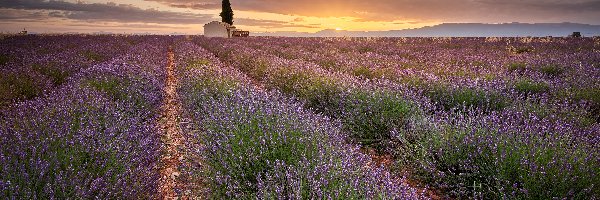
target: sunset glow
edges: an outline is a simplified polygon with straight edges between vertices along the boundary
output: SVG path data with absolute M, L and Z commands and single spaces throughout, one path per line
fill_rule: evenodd
M 477 1 L 461 0 L 450 2 L 438 0 L 421 1 L 405 0 L 400 1 L 386 0 L 372 2 L 362 0 L 334 1 L 313 0 L 297 1 L 293 0 L 267 1 L 250 0 L 242 1 L 233 0 L 232 5 L 234 12 L 234 22 L 237 27 L 254 32 L 276 32 L 280 31 L 315 32 L 323 30 L 372 31 L 410 29 L 450 22 L 489 23 L 526 22 L 567 22 L 598 24 L 593 19 L 600 19 L 599 5 L 593 1 L 586 0 L 566 1 L 557 0 L 550 2 L 539 0 L 499 2 L 495 1 Z M 92 0 L 79 1 L 75 0 L 51 1 L 39 0 L 0 1 L 1 32 L 16 32 L 26 29 L 32 32 L 85 32 L 146 33 L 170 33 L 203 34 L 202 25 L 211 21 L 220 21 L 220 0 L 124 0 L 120 1 Z

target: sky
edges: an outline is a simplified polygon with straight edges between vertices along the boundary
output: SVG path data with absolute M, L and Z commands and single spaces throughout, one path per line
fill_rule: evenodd
M 508 23 L 512 22 L 533 23 L 552 23 L 567 22 L 593 24 L 598 25 L 600 21 L 600 0 L 230 0 L 234 11 L 234 25 L 239 28 L 253 32 L 277 32 L 282 31 L 315 32 L 326 29 L 358 31 L 370 31 L 393 30 L 416 28 L 444 23 Z M 18 32 L 24 29 L 31 32 L 44 33 L 66 33 L 70 32 L 91 33 L 95 32 L 168 34 L 172 33 L 203 34 L 203 25 L 211 21 L 220 21 L 221 0 L 80 0 L 0 0 L 0 32 Z

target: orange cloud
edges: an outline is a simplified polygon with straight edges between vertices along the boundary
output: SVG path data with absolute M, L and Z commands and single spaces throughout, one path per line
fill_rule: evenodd
M 592 23 L 598 23 L 596 19 L 600 18 L 600 1 L 594 0 L 504 0 L 500 1 L 492 0 L 379 0 L 373 1 L 367 0 L 245 0 L 232 1 L 234 10 L 263 12 L 290 15 L 318 17 L 353 17 L 360 21 L 384 21 L 407 20 L 490 22 L 505 22 L 518 21 L 529 22 L 553 20 Z M 220 9 L 220 0 L 145 0 L 149 1 L 156 1 L 168 5 L 180 7 L 185 7 L 195 9 L 197 4 L 203 5 L 198 9 Z

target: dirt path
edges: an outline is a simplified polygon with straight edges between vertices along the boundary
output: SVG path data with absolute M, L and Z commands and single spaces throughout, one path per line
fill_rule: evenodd
M 179 188 L 185 188 L 183 184 L 178 179 L 181 173 L 179 170 L 183 157 L 179 149 L 183 147 L 184 139 L 181 129 L 179 125 L 181 106 L 177 92 L 177 88 L 178 80 L 176 74 L 174 62 L 174 54 L 172 48 L 169 48 L 167 59 L 168 59 L 168 63 L 166 67 L 167 76 L 164 90 L 165 96 L 165 100 L 163 101 L 161 118 L 160 123 L 163 135 L 162 139 L 164 146 L 164 154 L 161 160 L 163 165 L 160 170 L 161 177 L 159 189 L 163 199 L 189 199 L 182 196 L 181 192 L 176 190 Z
M 393 174 L 396 180 L 400 181 L 404 184 L 416 189 L 421 192 L 428 198 L 435 200 L 439 200 L 443 199 L 441 195 L 442 193 L 434 188 L 428 188 L 423 186 L 420 182 L 406 178 L 407 179 L 401 179 L 400 176 L 409 177 L 411 173 L 410 170 L 404 170 L 399 174 Z M 393 166 L 395 161 L 393 157 L 389 154 L 382 153 L 378 153 L 375 149 L 369 148 L 365 148 L 361 148 L 361 152 L 371 157 L 371 162 L 369 163 L 370 167 L 383 167 L 387 170 L 391 172 Z

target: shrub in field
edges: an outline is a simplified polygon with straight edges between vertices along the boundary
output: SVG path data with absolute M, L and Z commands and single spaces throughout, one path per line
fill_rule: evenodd
M 399 79 L 399 82 L 408 86 L 416 90 L 425 90 L 429 89 L 429 87 L 427 81 L 422 79 L 422 78 L 411 76 L 407 77 L 403 77 Z
M 211 61 L 210 61 L 206 59 L 194 59 L 196 60 L 192 60 L 188 61 L 186 70 L 189 70 L 193 68 L 201 68 L 207 65 L 211 64 Z
M 537 83 L 530 80 L 521 80 L 516 83 L 514 87 L 517 91 L 526 95 L 529 95 L 543 93 L 548 91 L 549 87 L 546 83 L 542 82 L 537 82 Z
M 209 145 L 217 145 L 213 141 L 227 148 L 214 148 L 209 154 L 221 156 L 209 157 L 208 162 L 211 173 L 209 177 L 215 177 L 217 182 L 211 187 L 214 196 L 229 196 L 228 192 L 251 195 L 257 195 L 259 188 L 259 181 L 274 170 L 275 164 L 280 162 L 284 165 L 294 166 L 311 159 L 319 152 L 317 145 L 319 138 L 309 138 L 314 134 L 295 126 L 296 121 L 292 121 L 277 113 L 264 113 L 261 108 L 254 111 L 250 114 L 248 108 L 234 108 L 228 113 L 239 113 L 235 118 L 239 121 L 215 121 L 215 125 L 208 123 L 204 125 L 208 136 L 204 141 L 209 141 Z M 306 190 L 301 188 L 281 188 L 286 191 L 295 189 Z M 237 185 L 233 192 L 226 186 Z M 213 136 L 222 138 L 209 138 Z M 217 180 L 222 177 L 225 180 Z
M 447 105 L 454 105 L 451 107 L 456 107 L 461 103 L 466 106 L 469 106 L 481 108 L 485 110 L 500 110 L 507 106 L 506 100 L 499 94 L 495 92 L 485 92 L 481 90 L 473 89 L 462 89 L 452 95 L 452 100 Z
M 414 142 L 405 142 L 398 152 L 397 164 L 403 169 L 407 167 L 414 169 L 413 176 L 442 190 L 444 194 L 454 198 L 499 199 L 548 199 L 555 198 L 584 199 L 598 195 L 599 167 L 597 146 L 587 139 L 594 134 L 595 129 L 568 130 L 560 120 L 537 117 L 508 110 L 502 114 L 490 116 L 456 114 L 451 117 L 457 124 L 453 125 L 436 123 L 420 127 L 425 129 L 417 130 L 420 134 L 414 134 Z M 544 125 L 535 121 L 546 121 Z M 557 116 L 547 116 L 553 118 Z
M 301 92 L 302 87 L 306 87 L 306 84 L 310 82 L 311 78 L 311 74 L 307 72 L 301 71 L 297 71 L 293 69 L 285 68 L 278 68 L 272 76 L 267 78 L 271 78 L 269 84 L 274 89 L 279 89 L 282 93 L 287 94 L 297 94 Z
M 462 106 L 481 109 L 485 111 L 500 110 L 504 108 L 507 104 L 505 99 L 501 96 L 493 91 L 489 92 L 477 89 L 468 88 L 454 89 L 450 89 L 444 86 L 440 85 L 433 85 L 432 88 L 428 89 L 426 95 L 433 101 L 439 104 L 446 110 L 458 109 Z
M 189 60 L 186 66 L 185 71 L 196 70 L 200 70 L 204 72 L 200 74 L 199 73 L 197 78 L 193 84 L 193 91 L 203 91 L 203 94 L 208 94 L 215 98 L 222 96 L 230 96 L 235 88 L 239 87 L 239 80 L 237 80 L 218 74 L 218 69 L 215 69 L 211 62 L 207 60 L 203 59 Z
M 342 111 L 340 110 L 343 103 L 342 92 L 342 88 L 336 85 L 334 81 L 324 77 L 319 78 L 314 78 L 309 82 L 303 85 L 300 85 L 300 90 L 295 93 L 299 98 L 305 100 L 307 107 L 334 117 L 339 115 Z
M 21 72 L 22 73 L 16 72 L 10 73 L 5 74 L 0 74 L 0 106 L 6 105 L 13 101 L 20 100 L 26 100 L 31 99 L 39 95 L 42 91 L 42 87 L 40 83 L 36 82 L 34 78 Z
M 70 72 L 66 70 L 59 67 L 57 63 L 48 63 L 44 65 L 40 64 L 36 64 L 32 65 L 32 69 L 37 72 L 49 78 L 53 83 L 56 86 L 60 85 L 66 82 L 67 78 L 70 76 Z
M 573 97 L 575 101 L 580 101 L 584 100 L 588 102 L 589 104 L 589 111 L 591 115 L 590 117 L 594 118 L 598 122 L 600 122 L 600 89 L 598 88 L 586 88 L 588 89 L 582 88 L 584 89 L 579 89 L 574 91 L 574 97 Z
M 100 61 L 104 59 L 104 56 L 101 55 L 95 52 L 90 50 L 87 50 L 81 53 L 81 55 L 82 55 L 89 60 L 94 61 Z
M 285 68 L 279 68 L 270 78 L 269 87 L 276 89 L 287 95 L 293 95 L 305 102 L 307 107 L 323 113 L 336 116 L 341 113 L 340 109 L 341 103 L 342 88 L 333 80 L 327 77 L 319 76 L 314 74 L 309 71 L 302 71 Z
M 294 95 L 305 102 L 305 106 L 318 112 L 323 113 L 334 118 L 338 118 L 342 120 L 344 128 L 349 131 L 352 137 L 364 145 L 371 146 L 381 149 L 391 138 L 390 133 L 395 132 L 402 131 L 409 118 L 418 111 L 409 102 L 389 92 L 372 91 L 372 92 L 356 89 L 349 92 L 344 90 L 335 80 L 325 77 L 312 76 L 307 72 L 303 72 L 293 71 L 289 69 L 283 68 L 274 76 L 274 87 L 286 94 Z
M 399 77 L 399 75 L 397 75 L 395 69 L 390 67 L 387 67 L 383 68 L 379 68 L 375 70 L 374 75 L 375 75 L 374 78 L 385 78 L 391 80 L 397 80 Z
M 585 100 L 595 104 L 600 104 L 600 88 L 580 88 L 582 89 L 577 89 L 574 93 L 574 98 L 576 101 Z
M 363 47 L 358 48 L 358 52 L 361 53 L 365 53 L 372 52 L 374 51 L 372 47 L 367 46 L 363 46 Z
M 508 48 L 511 53 L 519 54 L 533 52 L 534 50 L 534 48 L 527 46 L 521 46 L 517 47 L 511 46 Z
M 353 69 L 352 74 L 355 76 L 364 77 L 362 78 L 372 79 L 374 75 L 373 74 L 371 70 L 368 67 L 360 66 Z
M 115 100 L 120 101 L 127 100 L 127 98 L 129 94 L 125 93 L 127 91 L 124 91 L 128 84 L 126 80 L 120 79 L 122 78 L 111 76 L 109 76 L 104 79 L 88 79 L 85 83 L 91 87 L 102 92 L 106 93 L 107 96 L 112 98 Z
M 508 66 L 508 70 L 512 72 L 516 71 L 517 72 L 522 72 L 526 70 L 527 66 L 527 64 L 526 63 L 518 62 L 512 62 L 514 63 L 509 63 Z
M 523 130 L 519 131 L 502 132 L 492 129 L 481 128 L 481 126 L 472 126 L 464 129 L 445 129 L 440 131 L 441 135 L 423 140 L 422 146 L 426 146 L 429 152 L 429 158 L 425 158 L 423 163 L 433 163 L 433 169 L 425 174 L 451 195 L 460 198 L 486 198 L 501 199 L 505 198 L 532 199 L 571 198 L 579 199 L 597 195 L 600 163 L 596 160 L 597 152 L 589 151 L 592 147 L 579 142 L 574 142 L 574 138 L 570 134 L 548 132 L 544 134 L 535 133 Z
M 589 127 L 594 125 L 597 120 L 590 115 L 583 115 L 580 113 L 585 113 L 585 107 L 580 108 L 572 107 L 568 109 L 562 109 L 551 106 L 545 104 L 537 103 L 528 103 L 520 106 L 523 108 L 523 115 L 534 115 L 538 117 L 544 119 L 550 119 L 554 116 L 557 116 L 567 121 L 570 121 L 578 125 L 578 127 Z
M 539 71 L 542 73 L 546 75 L 551 77 L 555 77 L 561 75 L 564 71 L 564 70 L 561 66 L 557 65 L 545 65 L 541 67 L 540 66 Z
M 10 61 L 10 57 L 9 56 L 0 54 L 0 65 L 3 65 L 9 62 Z
M 377 91 L 372 93 L 364 91 L 358 91 L 349 95 L 346 99 L 342 120 L 344 128 L 348 130 L 352 137 L 359 141 L 363 145 L 376 147 L 382 149 L 384 143 L 391 141 L 393 138 L 392 133 L 403 132 L 410 118 L 419 113 L 416 108 L 409 102 L 389 92 L 381 92 Z
M 86 85 L 94 89 L 106 93 L 107 97 L 111 98 L 115 101 L 121 101 L 130 102 L 137 107 L 141 109 L 143 108 L 147 108 L 148 104 L 144 98 L 144 97 L 139 94 L 134 93 L 130 93 L 127 88 L 135 87 L 130 80 L 125 79 L 121 77 L 108 75 L 101 78 L 88 79 L 83 82 L 84 87 Z
M 257 80 L 263 80 L 265 77 L 269 69 L 267 63 L 259 58 L 247 56 L 242 56 L 235 58 L 240 60 L 236 61 L 239 62 L 239 66 L 242 71 L 246 73 L 251 77 Z
M 338 69 L 340 67 L 338 63 L 334 60 L 330 60 L 332 59 L 328 60 L 321 60 L 318 64 L 324 68 L 325 69 L 331 70 Z
M 355 76 L 364 78 L 369 79 L 375 79 L 382 78 L 386 77 L 393 80 L 395 78 L 395 74 L 392 68 L 383 68 L 371 69 L 367 67 L 361 66 L 360 66 L 353 69 L 352 70 L 352 74 Z

